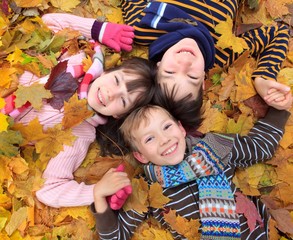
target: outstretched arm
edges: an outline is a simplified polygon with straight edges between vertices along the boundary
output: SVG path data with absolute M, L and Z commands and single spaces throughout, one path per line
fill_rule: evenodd
M 93 39 L 111 48 L 117 52 L 122 51 L 120 50 L 130 51 L 132 50 L 132 46 L 134 35 L 134 28 L 130 26 L 123 24 L 119 24 L 107 22 L 99 22 L 92 18 L 86 18 L 73 15 L 69 14 L 57 13 L 50 13 L 42 16 L 42 19 L 51 30 L 57 32 L 65 28 L 71 28 L 77 30 L 84 36 L 88 38 Z

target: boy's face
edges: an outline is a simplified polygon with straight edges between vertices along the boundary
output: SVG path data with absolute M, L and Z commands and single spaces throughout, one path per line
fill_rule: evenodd
M 204 83 L 205 73 L 204 69 L 205 65 L 204 59 L 202 53 L 197 44 L 196 41 L 190 38 L 184 38 L 174 45 L 167 50 L 158 64 L 158 83 L 161 85 L 166 85 L 168 90 L 171 92 L 172 88 L 176 85 L 177 92 L 175 98 L 177 100 L 191 93 L 193 98 L 196 99 L 200 88 L 204 88 Z
M 117 118 L 121 115 L 128 112 L 132 107 L 141 92 L 137 91 L 130 94 L 127 90 L 126 83 L 136 78 L 134 75 L 125 74 L 122 69 L 121 69 L 107 73 L 104 73 L 93 82 L 90 87 L 88 93 L 88 104 L 97 112 L 103 115 L 108 116 L 112 116 Z
M 175 165 L 179 163 L 183 160 L 186 147 L 186 139 L 185 141 L 186 132 L 180 123 L 176 122 L 168 116 L 168 114 L 163 111 L 157 109 L 153 109 L 149 112 L 148 119 L 148 124 L 143 121 L 138 129 L 133 132 L 133 135 L 135 139 L 135 144 L 139 152 L 134 152 L 133 154 L 136 159 L 143 163 L 148 163 L 149 161 L 157 165 Z

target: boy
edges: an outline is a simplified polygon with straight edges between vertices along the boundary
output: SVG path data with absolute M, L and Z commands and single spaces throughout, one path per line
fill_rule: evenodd
M 201 219 L 201 239 L 268 239 L 268 222 L 269 216 L 262 203 L 257 199 L 251 199 L 257 202 L 256 208 L 264 224 L 257 223 L 254 230 L 250 232 L 245 216 L 236 213 L 235 193 L 238 191 L 232 182 L 232 178 L 236 167 L 245 167 L 271 158 L 283 134 L 285 123 L 291 113 L 270 108 L 265 118 L 258 121 L 247 136 L 242 137 L 237 134 L 224 135 L 220 134 L 208 133 L 201 137 L 186 136 L 186 132 L 182 125 L 164 109 L 158 106 L 148 105 L 133 111 L 127 118 L 121 127 L 122 134 L 131 147 L 134 157 L 144 165 L 145 177 L 150 185 L 154 182 L 159 182 L 163 188 L 163 194 L 171 199 L 162 210 L 149 207 L 148 212 L 141 214 L 134 210 L 114 212 L 108 206 L 106 197 L 129 185 L 130 181 L 125 173 L 110 169 L 94 188 L 94 197 L 95 201 L 92 207 L 96 220 L 96 227 L 101 239 L 130 239 L 140 223 L 150 216 L 154 216 L 164 227 L 168 228 L 175 239 L 184 239 L 184 237 L 174 230 L 170 226 L 164 219 L 163 214 L 167 208 L 176 210 L 177 214 L 188 219 Z M 181 176 L 175 179 L 166 178 L 166 173 L 171 170 L 176 173 L 171 176 Z

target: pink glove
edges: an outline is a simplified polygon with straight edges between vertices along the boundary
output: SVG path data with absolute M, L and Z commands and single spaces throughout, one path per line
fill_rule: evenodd
M 118 24 L 107 22 L 101 22 L 95 21 L 92 27 L 91 32 L 92 38 L 99 41 L 101 43 L 111 48 L 117 52 L 122 51 L 120 50 L 130 51 L 132 50 L 132 46 L 134 35 L 134 28 L 130 26 L 122 24 Z
M 107 200 L 109 204 L 111 209 L 115 210 L 119 210 L 123 205 L 128 197 L 132 192 L 132 188 L 131 185 L 129 185 L 117 191 L 116 193 L 112 195 L 107 197 Z M 116 168 L 116 171 L 120 172 L 124 171 L 124 166 L 125 165 L 121 164 Z

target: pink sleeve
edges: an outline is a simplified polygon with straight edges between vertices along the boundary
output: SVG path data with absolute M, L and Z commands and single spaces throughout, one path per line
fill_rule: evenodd
M 76 30 L 77 30 L 84 36 L 88 38 L 92 38 L 91 34 L 91 30 L 93 25 L 95 21 L 95 19 L 91 18 L 86 18 L 73 15 L 64 13 L 50 13 L 42 16 L 42 19 L 44 22 L 52 31 L 57 32 L 65 28 L 70 28 Z
M 50 160 L 43 174 L 45 182 L 42 188 L 36 192 L 36 196 L 40 201 L 49 206 L 58 208 L 59 207 L 81 206 L 89 205 L 94 201 L 93 196 L 93 185 L 87 185 L 84 183 L 77 183 L 74 179 L 73 174 L 82 163 L 87 153 L 89 146 L 95 139 L 95 128 L 88 123 L 82 123 L 82 125 L 74 129 L 74 134 L 83 137 L 78 137 L 73 146 L 64 146 L 64 150 L 55 157 Z

